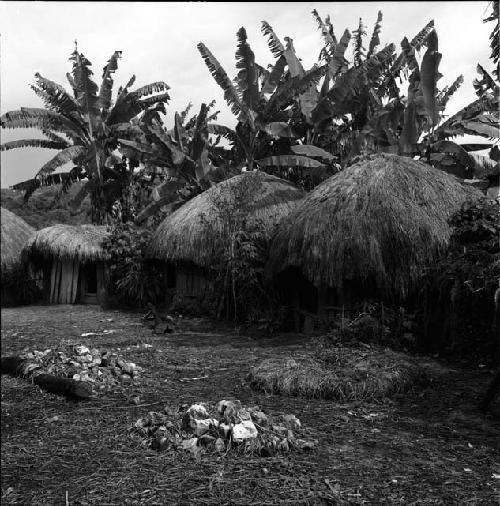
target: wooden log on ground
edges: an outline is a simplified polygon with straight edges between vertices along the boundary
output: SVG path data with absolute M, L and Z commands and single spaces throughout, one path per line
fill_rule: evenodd
M 92 395 L 92 387 L 89 382 L 77 381 L 72 379 L 62 378 L 49 374 L 40 374 L 33 377 L 33 383 L 37 385 L 44 390 L 50 393 L 67 397 L 67 398 L 75 400 L 82 400 L 89 399 Z
M 17 356 L 11 356 L 7 357 L 1 357 L 1 374 L 7 374 L 13 376 L 22 376 L 21 367 L 25 360 Z
M 33 383 L 37 385 L 45 391 L 71 399 L 76 400 L 82 400 L 89 399 L 92 395 L 92 386 L 89 382 L 77 381 L 72 379 L 62 378 L 49 374 L 38 374 L 31 377 Z M 18 356 L 1 357 L 1 373 L 25 378 L 27 377 L 22 372 L 22 366 L 26 360 Z
M 482 412 L 486 412 L 489 407 L 491 403 L 497 395 L 500 395 L 500 370 L 498 370 L 495 376 L 489 385 L 487 390 L 479 406 L 479 408 Z

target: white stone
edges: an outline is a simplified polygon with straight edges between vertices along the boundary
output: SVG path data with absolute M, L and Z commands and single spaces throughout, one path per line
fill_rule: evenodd
M 261 411 L 253 411 L 251 414 L 252 419 L 257 425 L 262 426 L 266 426 L 268 423 L 268 419 L 266 415 Z
M 193 419 L 192 422 L 193 433 L 197 436 L 201 436 L 209 431 L 210 427 L 210 419 L 202 419 L 204 420 Z
M 299 419 L 295 417 L 295 415 L 288 414 L 283 416 L 283 420 L 287 427 L 295 430 L 301 428 L 301 423 Z
M 257 430 L 253 422 L 249 421 L 243 421 L 240 423 L 233 426 L 232 433 L 232 437 L 235 442 L 240 442 L 251 439 L 255 439 L 258 434 Z
M 222 423 L 220 423 L 218 427 L 219 433 L 221 434 L 224 439 L 228 439 L 232 429 L 232 426 L 228 424 Z
M 180 448 L 184 450 L 191 450 L 197 446 L 198 438 L 189 438 L 191 439 L 184 440 L 180 442 Z
M 207 409 L 201 404 L 192 404 L 187 411 L 187 412 L 192 418 L 199 419 L 205 419 L 209 418 L 209 415 Z
M 89 353 L 91 351 L 86 346 L 82 345 L 78 345 L 74 348 L 75 350 L 75 352 L 79 355 L 85 355 Z

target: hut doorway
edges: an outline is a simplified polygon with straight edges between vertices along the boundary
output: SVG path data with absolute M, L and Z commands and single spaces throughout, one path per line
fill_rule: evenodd
M 100 292 L 104 289 L 105 285 L 104 274 L 104 266 L 103 262 L 85 262 L 81 267 L 79 283 L 80 287 L 79 292 L 79 302 L 86 304 L 97 304 L 100 302 L 99 297 Z
M 86 304 L 97 304 L 97 294 L 98 290 L 97 285 L 98 285 L 97 278 L 97 266 L 95 262 L 90 262 L 82 265 L 80 282 L 81 280 L 81 301 Z
M 318 291 L 314 285 L 308 281 L 299 269 L 295 267 L 289 267 L 279 274 L 277 278 L 277 287 L 279 285 L 280 297 L 286 309 L 285 316 L 285 330 L 299 332 L 311 324 L 310 320 L 318 313 Z

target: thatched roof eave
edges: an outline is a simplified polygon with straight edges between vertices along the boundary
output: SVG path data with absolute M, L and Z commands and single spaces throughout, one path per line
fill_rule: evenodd
M 108 259 L 108 255 L 105 251 L 102 246 L 104 239 L 108 237 L 110 233 L 106 227 L 90 225 L 68 225 L 58 224 L 38 231 L 32 236 L 23 249 L 23 256 L 29 258 L 42 257 L 46 259 L 52 258 L 76 260 L 80 262 L 97 261 L 103 261 Z

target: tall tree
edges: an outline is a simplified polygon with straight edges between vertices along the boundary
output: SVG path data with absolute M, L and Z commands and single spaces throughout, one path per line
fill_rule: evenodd
M 92 79 L 91 63 L 78 49 L 75 42 L 75 49 L 70 58 L 73 70 L 66 75 L 73 93 L 69 93 L 60 85 L 43 77 L 39 73 L 35 74 L 36 85 L 32 86 L 33 91 L 42 99 L 45 108 L 23 108 L 8 112 L 1 117 L 2 128 L 35 128 L 41 131 L 46 139 L 29 139 L 1 144 L 1 151 L 25 147 L 37 147 L 60 150 L 55 156 L 40 168 L 35 177 L 13 186 L 24 191 L 26 199 L 39 187 L 62 179 L 67 187 L 76 179 L 89 179 L 81 194 L 90 193 L 92 205 L 92 218 L 94 223 L 100 224 L 106 221 L 112 204 L 106 196 L 106 181 L 119 180 L 123 167 L 115 167 L 116 160 L 110 156 L 117 147 L 118 136 L 132 127 L 131 120 L 150 107 L 169 102 L 168 85 L 162 81 L 152 83 L 129 92 L 135 80 L 134 75 L 124 87 L 119 89 L 116 101 L 112 102 L 113 75 L 117 69 L 121 51 L 116 51 L 103 69 L 101 88 Z M 55 170 L 69 162 L 73 162 L 74 168 L 56 178 L 52 177 Z

